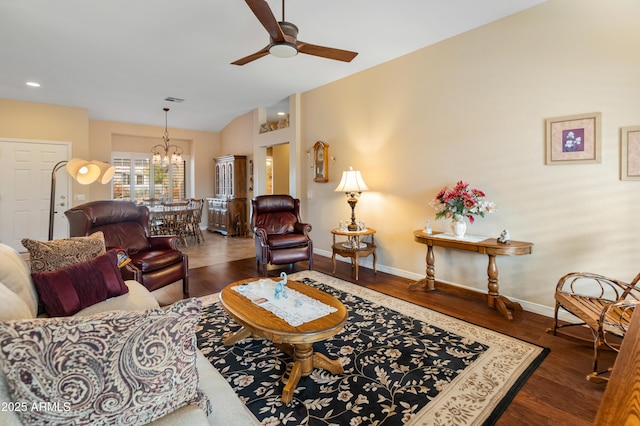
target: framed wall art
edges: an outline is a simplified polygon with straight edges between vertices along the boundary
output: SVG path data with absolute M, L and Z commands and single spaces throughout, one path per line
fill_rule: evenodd
M 328 166 L 329 158 L 328 153 L 329 145 L 321 141 L 317 141 L 313 147 L 313 159 L 314 181 L 319 182 L 325 183 L 329 181 L 328 174 Z
M 601 113 L 591 113 L 546 119 L 546 165 L 600 163 L 601 159 Z
M 620 137 L 620 180 L 640 180 L 640 126 L 633 126 L 631 127 L 625 127 L 621 128 Z

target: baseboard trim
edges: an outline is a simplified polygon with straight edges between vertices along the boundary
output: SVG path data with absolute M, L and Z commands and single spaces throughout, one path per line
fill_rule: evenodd
M 552 307 L 514 298 L 509 298 L 515 302 L 519 302 L 523 310 L 551 318 L 554 318 L 554 307 Z M 423 279 L 425 275 L 387 266 L 376 263 L 376 270 L 400 277 L 415 280 Z M 475 288 L 469 287 L 459 283 L 450 282 L 442 280 L 438 281 L 453 287 L 459 288 L 463 291 L 477 293 L 478 295 L 487 294 Z M 559 312 L 559 320 L 570 322 L 576 322 L 576 318 L 565 312 Z M 363 258 L 358 261 L 360 266 L 373 269 L 373 262 L 367 258 Z M 315 248 L 313 253 L 328 258 L 332 258 L 332 252 Z M 336 260 L 345 263 L 350 262 L 349 258 L 345 258 L 336 254 Z

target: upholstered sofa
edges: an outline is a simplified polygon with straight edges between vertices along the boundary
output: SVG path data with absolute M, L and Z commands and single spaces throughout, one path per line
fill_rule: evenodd
M 254 419 L 239 400 L 227 382 L 199 351 L 196 351 L 195 369 L 199 378 L 199 389 L 210 400 L 211 412 L 208 417 L 200 407 L 194 404 L 183 406 L 150 423 L 154 425 L 254 425 Z M 20 324 L 39 321 L 34 319 L 38 314 L 38 297 L 29 266 L 23 257 L 12 248 L 4 244 L 0 244 L 0 324 L 18 329 Z M 130 280 L 124 282 L 128 288 L 128 292 L 82 309 L 69 319 L 79 319 L 90 322 L 94 318 L 107 315 L 122 313 L 132 315 L 138 312 L 162 312 L 154 296 L 144 287 L 136 281 Z M 18 409 L 20 405 L 12 405 L 15 401 L 10 393 L 10 388 L 4 374 L 0 372 L 0 401 L 3 405 L 0 415 L 0 426 L 23 425 L 22 420 L 13 408 Z

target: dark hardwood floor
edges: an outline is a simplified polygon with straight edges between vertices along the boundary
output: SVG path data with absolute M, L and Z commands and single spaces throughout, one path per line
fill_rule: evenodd
M 513 321 L 508 321 L 496 311 L 488 307 L 483 297 L 470 297 L 456 289 L 437 284 L 438 289 L 432 292 L 408 291 L 406 286 L 411 280 L 380 272 L 375 275 L 371 269 L 361 267 L 358 281 L 354 281 L 350 264 L 338 261 L 337 277 L 438 311 L 548 348 L 552 351 L 528 380 L 496 424 L 501 425 L 570 425 L 575 426 L 592 424 L 606 385 L 589 383 L 585 377 L 591 371 L 592 353 L 592 343 L 546 333 L 546 329 L 551 326 L 553 319 L 528 312 L 515 312 Z M 249 277 L 258 277 L 254 258 L 212 265 L 190 270 L 190 296 L 201 296 L 217 292 L 229 283 Z M 320 256 L 314 256 L 314 269 L 327 274 L 332 272 L 331 259 Z M 293 272 L 306 269 L 306 263 L 300 262 L 291 269 L 287 267 L 270 270 L 269 276 L 278 276 L 280 271 Z M 606 351 L 603 366 L 613 362 L 614 354 Z M 586 338 L 590 338 L 590 333 L 584 329 Z M 180 297 L 176 291 L 175 299 Z

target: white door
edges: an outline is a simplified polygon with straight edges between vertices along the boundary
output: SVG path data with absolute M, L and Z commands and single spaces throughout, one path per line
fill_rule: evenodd
M 62 142 L 30 141 L 0 139 L 0 242 L 11 246 L 19 251 L 26 251 L 20 241 L 25 238 L 48 240 L 51 184 L 52 171 L 57 163 L 70 158 L 71 144 Z M 54 239 L 68 237 L 68 224 L 63 212 L 69 208 L 70 178 L 64 170 L 58 170 L 57 175 L 55 200 Z

